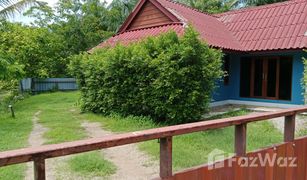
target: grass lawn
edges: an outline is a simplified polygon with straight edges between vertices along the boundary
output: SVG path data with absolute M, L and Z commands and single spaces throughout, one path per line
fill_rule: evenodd
M 227 153 L 234 153 L 234 127 L 229 127 L 221 129 L 213 130 L 190 134 L 179 136 L 174 137 L 173 142 L 173 166 L 175 170 L 178 170 L 202 164 L 208 162 L 208 154 L 215 149 L 221 150 Z M 280 134 L 276 131 L 273 128 L 269 123 L 265 122 L 259 123 L 248 125 L 247 150 L 249 151 L 257 149 L 273 144 L 280 142 L 282 139 Z M 156 141 L 152 141 L 150 142 L 141 144 L 141 149 L 147 151 L 157 159 L 159 158 L 159 147 Z
M 33 115 L 37 110 L 38 106 L 35 102 L 36 98 L 34 97 L 17 103 L 14 107 L 16 118 L 12 118 L 10 112 L 5 109 L 0 109 L 0 138 L 1 136 L 0 145 L 0 151 L 4 151 L 9 150 L 16 149 L 28 146 L 28 137 L 32 129 L 31 119 Z M 16 165 L 0 168 L 0 180 L 16 180 L 23 179 L 25 167 L 25 163 L 20 165 Z M 31 104 L 31 107 L 28 105 Z
M 87 138 L 86 132 L 81 126 L 82 121 L 84 120 L 77 104 L 79 96 L 78 92 L 59 92 L 57 93 L 43 94 L 36 96 L 43 100 L 40 107 L 41 113 L 39 117 L 39 121 L 43 126 L 48 128 L 48 131 L 43 135 L 46 140 L 46 144 L 52 144 L 71 141 L 83 139 Z M 74 156 L 68 161 L 68 167 L 73 171 L 77 172 L 81 176 L 89 178 L 93 176 L 106 176 L 114 173 L 116 169 L 112 163 L 104 159 L 100 152 L 90 152 Z
M 43 94 L 33 97 L 38 97 L 42 100 L 40 108 L 41 112 L 39 116 L 39 121 L 43 126 L 48 128 L 48 132 L 44 134 L 45 139 L 47 140 L 46 144 L 52 144 L 82 139 L 86 138 L 86 134 L 85 130 L 81 126 L 81 120 L 76 117 L 79 113 L 77 105 L 77 101 L 80 93 L 74 92 L 66 92 L 64 93 L 57 93 Z
M 0 151 L 19 148 L 27 146 L 27 139 L 32 128 L 32 124 L 31 120 L 35 112 L 40 110 L 39 121 L 42 125 L 48 128 L 47 132 L 44 136 L 48 144 L 70 141 L 87 138 L 86 132 L 81 126 L 81 122 L 85 120 L 101 123 L 103 127 L 114 132 L 127 132 L 164 126 L 163 125 L 154 123 L 152 120 L 146 117 L 134 117 L 130 116 L 124 118 L 117 115 L 105 116 L 89 113 L 80 114 L 78 108 L 79 92 L 61 92 L 57 93 L 43 94 L 30 97 L 20 102 L 15 105 L 17 119 L 11 119 L 8 113 L 4 114 L 0 114 L 0 134 L 2 138 L 0 142 Z M 173 146 L 174 156 L 173 160 L 174 169 L 176 170 L 201 164 L 207 162 L 207 154 L 216 148 L 231 153 L 233 152 L 234 130 L 233 126 L 226 128 L 183 135 L 174 137 Z M 102 176 L 114 173 L 116 169 L 113 164 L 103 159 L 100 152 L 91 152 L 73 157 L 68 164 L 71 170 L 81 174 L 97 176 Z M 276 143 L 282 142 L 282 134 L 277 131 L 269 122 L 262 122 L 252 123 L 248 125 L 248 150 L 253 150 Z M 24 165 L 19 166 L 11 166 L 8 168 L 0 168 L 0 175 L 1 179 L 22 179 L 24 169 Z M 140 149 L 150 154 L 154 159 L 158 159 L 159 149 L 159 144 L 156 140 L 140 143 Z M 222 115 L 215 116 L 210 118 L 211 119 L 242 115 L 248 113 L 245 109 L 237 111 L 233 111 Z
M 39 122 L 49 130 L 43 135 L 46 140 L 46 144 L 50 144 L 70 141 L 87 138 L 85 131 L 80 125 L 82 120 L 76 104 L 79 96 L 79 92 L 60 92 L 58 93 L 49 93 L 32 96 L 15 104 L 14 106 L 16 117 L 15 119 L 11 118 L 9 112 L 0 113 L 0 133 L 1 137 L 0 146 L 0 151 L 15 149 L 29 146 L 28 143 L 28 138 L 32 128 L 32 118 L 37 111 L 41 111 L 39 118 Z M 115 170 L 114 166 L 109 162 L 103 159 L 100 153 L 92 152 L 84 155 L 76 156 L 75 155 L 69 163 L 70 168 L 79 172 L 88 171 L 93 171 L 92 175 L 103 175 L 112 174 Z M 24 179 L 25 164 L 20 164 L 22 165 L 11 166 L 0 168 L 0 179 L 10 179 L 15 180 Z M 84 160 L 86 160 L 88 166 L 84 166 Z
M 111 162 L 104 159 L 103 158 L 100 152 L 96 151 L 92 152 L 84 153 L 80 155 L 74 157 L 69 160 L 68 163 L 69 168 L 75 172 L 76 172 L 81 176 L 95 177 L 96 176 L 104 177 L 115 173 L 116 171 L 116 166 L 114 166 Z
M 9 92 L 3 90 L 1 91 L 0 92 L 0 102 L 4 100 L 7 95 L 8 97 L 9 93 Z
M 229 153 L 234 153 L 234 126 L 225 128 L 177 136 L 173 137 L 173 166 L 176 171 L 184 168 L 196 166 L 207 162 L 208 157 L 207 157 L 210 152 L 215 149 L 219 149 Z M 124 118 L 115 115 L 107 117 L 94 114 L 88 113 L 84 115 L 89 121 L 101 122 L 103 127 L 115 132 L 126 132 L 152 128 L 160 127 L 163 125 L 158 125 L 149 119 L 144 117 L 130 117 Z M 259 148 L 282 142 L 282 134 L 277 131 L 270 123 L 265 121 L 248 124 L 248 128 L 247 147 L 248 151 L 259 149 Z M 140 143 L 140 149 L 150 154 L 153 158 L 158 160 L 159 156 L 159 145 L 156 139 L 148 142 Z M 237 111 L 231 111 L 225 114 L 211 117 L 208 119 L 216 119 L 248 114 L 247 110 L 242 109 Z

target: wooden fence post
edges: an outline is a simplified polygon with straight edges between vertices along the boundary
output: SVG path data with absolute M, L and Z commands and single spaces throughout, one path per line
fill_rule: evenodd
M 245 122 L 244 124 L 236 125 L 235 128 L 235 154 L 238 156 L 245 156 L 246 154 L 246 128 L 247 126 Z
M 34 180 L 44 180 L 46 179 L 45 170 L 45 159 L 41 158 L 35 158 L 34 161 Z
M 284 129 L 284 142 L 290 142 L 294 141 L 295 133 L 295 120 L 296 114 L 288 116 L 285 116 Z
M 161 138 L 160 141 L 160 178 L 162 179 L 166 179 L 172 177 L 172 137 L 168 137 L 164 138 Z
M 295 156 L 294 153 L 294 148 L 296 148 L 292 145 L 295 145 L 289 142 L 294 142 L 295 136 L 295 122 L 296 114 L 293 115 L 287 116 L 285 116 L 284 125 L 284 142 L 288 142 L 289 144 L 285 147 L 287 148 L 286 153 L 286 157 L 290 157 L 290 158 Z M 296 170 L 292 167 L 290 166 L 285 169 L 285 179 L 290 180 L 292 179 L 295 171 Z

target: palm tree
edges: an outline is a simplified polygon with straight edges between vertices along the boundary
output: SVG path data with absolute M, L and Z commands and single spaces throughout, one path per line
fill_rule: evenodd
M 117 31 L 119 27 L 125 20 L 139 0 L 113 0 L 108 7 L 109 11 L 107 16 L 106 17 L 106 21 L 108 25 L 110 31 Z
M 31 6 L 36 5 L 41 5 L 42 2 L 35 0 L 0 0 L 0 19 L 1 17 L 4 18 L 13 17 L 16 12 L 20 13 L 25 9 Z

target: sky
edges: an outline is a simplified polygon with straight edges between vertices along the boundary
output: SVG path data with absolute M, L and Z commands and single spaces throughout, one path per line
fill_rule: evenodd
M 26 23 L 26 24 L 30 23 L 33 19 L 32 18 L 26 17 L 21 14 L 16 14 L 12 19 L 12 21 Z M 40 1 L 47 2 L 49 6 L 54 7 L 58 1 L 59 0 L 42 0 Z
M 12 21 L 26 23 L 24 24 L 29 24 L 32 20 L 33 22 L 33 19 L 28 17 L 26 17 L 21 14 L 16 14 L 14 18 L 12 18 Z M 58 1 L 59 0 L 41 0 L 39 1 L 47 2 L 49 6 L 54 7 Z M 113 1 L 111 0 L 104 0 L 108 3 L 106 4 L 109 4 Z

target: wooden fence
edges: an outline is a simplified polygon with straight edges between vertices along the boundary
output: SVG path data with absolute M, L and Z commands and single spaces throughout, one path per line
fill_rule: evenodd
M 270 119 L 285 116 L 284 144 L 274 146 L 271 148 L 281 152 L 278 153 L 284 154 L 289 145 L 297 149 L 291 153 L 297 156 L 301 166 L 296 169 L 290 169 L 286 168 L 284 173 L 281 171 L 285 170 L 274 166 L 273 169 L 266 171 L 266 166 L 263 172 L 267 173 L 267 179 L 274 179 L 278 180 L 285 179 L 302 180 L 307 178 L 306 174 L 307 162 L 307 137 L 295 140 L 294 136 L 295 130 L 295 117 L 297 113 L 307 112 L 307 107 L 301 107 L 303 108 L 288 109 L 276 112 L 272 112 L 260 114 L 255 114 L 216 120 L 199 122 L 139 131 L 90 139 L 51 145 L 46 145 L 38 147 L 28 148 L 3 152 L 0 153 L 0 167 L 10 165 L 34 161 L 34 172 L 36 180 L 45 180 L 45 159 L 97 150 L 156 139 L 160 139 L 160 178 L 157 179 L 202 179 L 205 177 L 209 179 L 261 179 L 263 171 L 263 167 L 258 170 L 244 169 L 236 166 L 231 169 L 228 166 L 222 169 L 210 171 L 207 165 L 201 167 L 189 169 L 184 171 L 172 174 L 172 137 L 185 134 L 213 129 L 222 128 L 230 126 L 235 126 L 235 140 L 234 144 L 236 157 L 252 156 L 252 154 L 246 154 L 246 132 L 248 123 Z M 262 149 L 261 152 L 269 151 L 271 149 Z M 249 174 L 250 170 L 255 173 Z M 295 173 L 302 173 L 294 176 Z
M 46 78 L 42 79 L 38 78 L 27 78 L 20 81 L 20 89 L 22 92 L 26 91 L 35 93 L 49 91 L 58 91 L 77 90 L 78 88 L 75 78 Z

